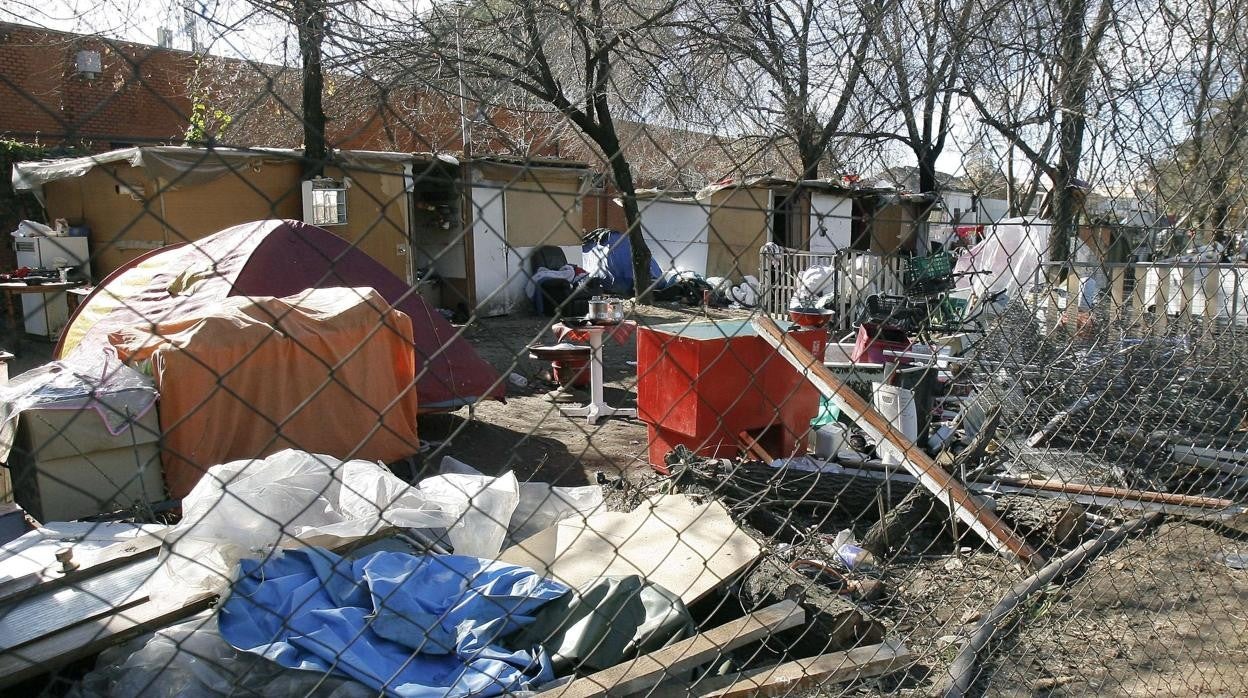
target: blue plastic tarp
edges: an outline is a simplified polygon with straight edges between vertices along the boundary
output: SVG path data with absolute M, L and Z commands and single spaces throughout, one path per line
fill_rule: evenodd
M 606 291 L 614 294 L 631 296 L 634 289 L 634 278 L 631 245 L 627 236 L 619 231 L 611 230 L 607 232 L 595 231 L 598 235 L 592 235 L 582 243 L 583 265 L 592 277 L 600 279 Z M 656 260 L 651 256 L 650 263 L 651 281 L 662 278 L 663 274 Z
M 555 678 L 548 655 L 539 647 L 507 647 L 504 638 L 531 623 L 538 608 L 569 591 L 564 585 L 542 578 L 526 568 L 465 556 L 418 556 L 395 552 L 379 552 L 349 561 L 320 548 L 289 550 L 263 561 L 247 559 L 240 562 L 239 577 L 222 609 L 219 621 L 221 635 L 237 649 L 259 654 L 286 667 L 323 672 L 337 670 L 388 695 L 405 697 L 488 696 L 534 688 Z

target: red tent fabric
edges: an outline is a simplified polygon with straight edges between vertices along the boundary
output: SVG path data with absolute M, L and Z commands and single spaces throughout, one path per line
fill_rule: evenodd
M 108 346 L 108 333 L 127 328 L 144 328 L 211 310 L 228 296 L 286 297 L 310 288 L 369 287 L 412 319 L 417 360 L 417 388 L 421 412 L 450 410 L 483 398 L 502 399 L 505 389 L 496 372 L 446 320 L 403 281 L 378 262 L 327 230 L 293 220 L 264 220 L 232 227 L 196 241 L 162 248 L 142 256 L 106 277 L 79 307 L 63 333 L 55 355 L 60 359 L 81 351 L 99 351 Z

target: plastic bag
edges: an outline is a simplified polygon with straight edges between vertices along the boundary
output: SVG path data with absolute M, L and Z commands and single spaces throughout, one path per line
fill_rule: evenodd
M 860 547 L 852 531 L 846 529 L 839 532 L 834 539 L 832 546 L 836 553 L 838 559 L 844 564 L 847 569 L 852 570 L 865 562 L 869 563 L 871 559 L 871 553 Z
M 287 449 L 263 459 L 235 461 L 210 468 L 183 501 L 183 519 L 166 534 L 159 567 L 145 586 L 153 601 L 162 607 L 180 606 L 188 597 L 205 592 L 219 592 L 227 585 L 232 570 L 241 558 L 263 554 L 275 548 L 318 545 L 330 548 L 392 526 L 406 528 L 445 528 L 455 523 L 463 512 L 461 500 L 418 489 L 405 483 L 380 464 L 362 460 L 341 461 L 333 457 Z
M 362 698 L 375 696 L 376 692 L 359 683 L 335 674 L 287 669 L 258 655 L 236 650 L 220 636 L 215 614 L 202 614 L 187 621 L 165 628 L 127 644 L 107 650 L 99 656 L 97 664 L 69 694 L 70 698 L 104 698 L 110 696 L 128 696 L 136 698 L 201 698 L 242 695 L 273 696 L 315 695 L 336 698 Z
M 499 539 L 499 547 L 485 552 L 464 553 L 456 544 L 453 534 L 450 539 L 458 554 L 469 554 L 491 558 L 496 557 L 504 547 L 523 540 L 569 517 L 591 515 L 603 506 L 602 488 L 595 485 L 576 487 L 560 487 L 541 482 L 519 482 L 517 486 L 517 499 L 510 512 L 505 513 L 500 509 L 491 509 L 493 502 L 479 502 L 474 508 L 480 513 L 488 510 L 495 518 L 487 526 L 491 532 L 491 545 L 497 535 L 497 522 L 506 521 L 504 538 Z M 443 459 L 440 467 L 441 477 L 453 475 L 463 478 L 477 478 L 479 483 L 501 479 L 487 476 L 471 466 L 448 456 Z M 465 490 L 470 489 L 469 480 L 457 480 Z M 436 477 L 420 482 L 422 488 Z M 511 481 L 516 482 L 510 471 L 504 477 L 511 476 Z M 474 530 L 469 525 L 466 530 Z
M 0 387 L 0 462 L 7 459 L 15 439 L 18 419 L 22 411 L 35 408 L 81 411 L 93 410 L 105 424 L 110 434 L 119 435 L 154 405 L 157 395 L 152 380 L 122 363 L 110 352 L 102 351 L 98 353 L 85 353 L 68 360 L 52 362 L 23 373 Z

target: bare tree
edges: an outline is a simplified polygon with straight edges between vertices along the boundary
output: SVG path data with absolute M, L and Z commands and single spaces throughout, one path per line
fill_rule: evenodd
M 995 35 L 980 51 L 986 61 L 998 59 L 1003 55 L 1013 55 L 1018 64 L 1030 66 L 1045 78 L 1044 88 L 1052 96 L 1039 98 L 1035 113 L 1022 118 L 1005 114 L 989 105 L 1003 91 L 1001 85 L 990 85 L 983 81 L 966 80 L 961 83 L 962 93 L 968 96 L 985 122 L 994 128 L 1051 180 L 1053 195 L 1053 221 L 1049 249 L 1051 260 L 1066 260 L 1070 253 L 1069 240 L 1077 224 L 1084 186 L 1079 179 L 1086 142 L 1091 103 L 1090 92 L 1098 72 L 1098 52 L 1115 17 L 1114 0 L 1039 0 L 1029 12 L 1031 17 L 1052 18 L 1052 23 L 1046 31 L 1035 32 L 1029 20 L 1016 24 L 1017 32 Z M 1039 147 L 1027 137 L 1027 128 L 1038 124 L 1052 124 L 1054 129 Z M 1051 149 L 1053 132 L 1056 136 L 1056 149 Z
M 955 89 L 961 82 L 971 39 L 993 20 L 1002 5 L 994 0 L 902 0 L 889 13 L 882 25 L 882 35 L 876 53 L 884 71 L 867 71 L 868 81 L 883 104 L 876 120 L 881 126 L 874 131 L 858 134 L 863 137 L 897 141 L 912 152 L 918 169 L 918 189 L 920 193 L 936 192 L 939 187 L 936 164 L 946 146 L 955 117 Z M 889 114 L 901 123 L 889 124 Z
M 739 0 L 729 3 L 710 2 L 694 5 L 681 20 L 691 40 L 684 75 L 699 84 L 712 86 L 684 111 L 686 118 L 693 118 L 709 104 L 718 101 L 723 107 L 712 114 L 735 113 L 748 129 L 772 134 L 775 148 L 791 142 L 800 163 L 796 174 L 801 178 L 817 178 L 833 141 L 841 134 L 861 97 L 859 87 L 880 23 L 894 0 L 843 0 L 839 2 L 816 2 L 812 0 Z
M 648 2 L 608 3 L 597 0 L 507 0 L 469 4 L 436 4 L 426 12 L 412 16 L 406 30 L 380 32 L 372 47 L 391 69 L 394 81 L 439 84 L 446 90 L 468 89 L 464 96 L 476 104 L 512 106 L 517 94 L 525 95 L 529 105 L 547 104 L 569 121 L 600 150 L 622 199 L 632 251 L 637 297 L 645 297 L 649 283 L 650 251 L 642 235 L 633 169 L 620 135 L 617 112 L 634 110 L 655 77 L 646 66 L 663 60 L 664 43 L 658 35 L 679 4 L 676 0 L 652 0 Z

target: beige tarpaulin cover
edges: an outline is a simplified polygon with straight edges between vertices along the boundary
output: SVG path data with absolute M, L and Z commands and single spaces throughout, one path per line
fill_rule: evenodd
M 415 366 L 411 320 L 368 288 L 326 288 L 286 298 L 227 298 L 212 312 L 109 334 L 122 359 L 130 363 L 150 359 L 158 391 L 165 478 L 172 497 L 184 497 L 209 467 L 234 460 L 261 457 L 290 447 L 345 458 L 394 461 L 417 452 Z

